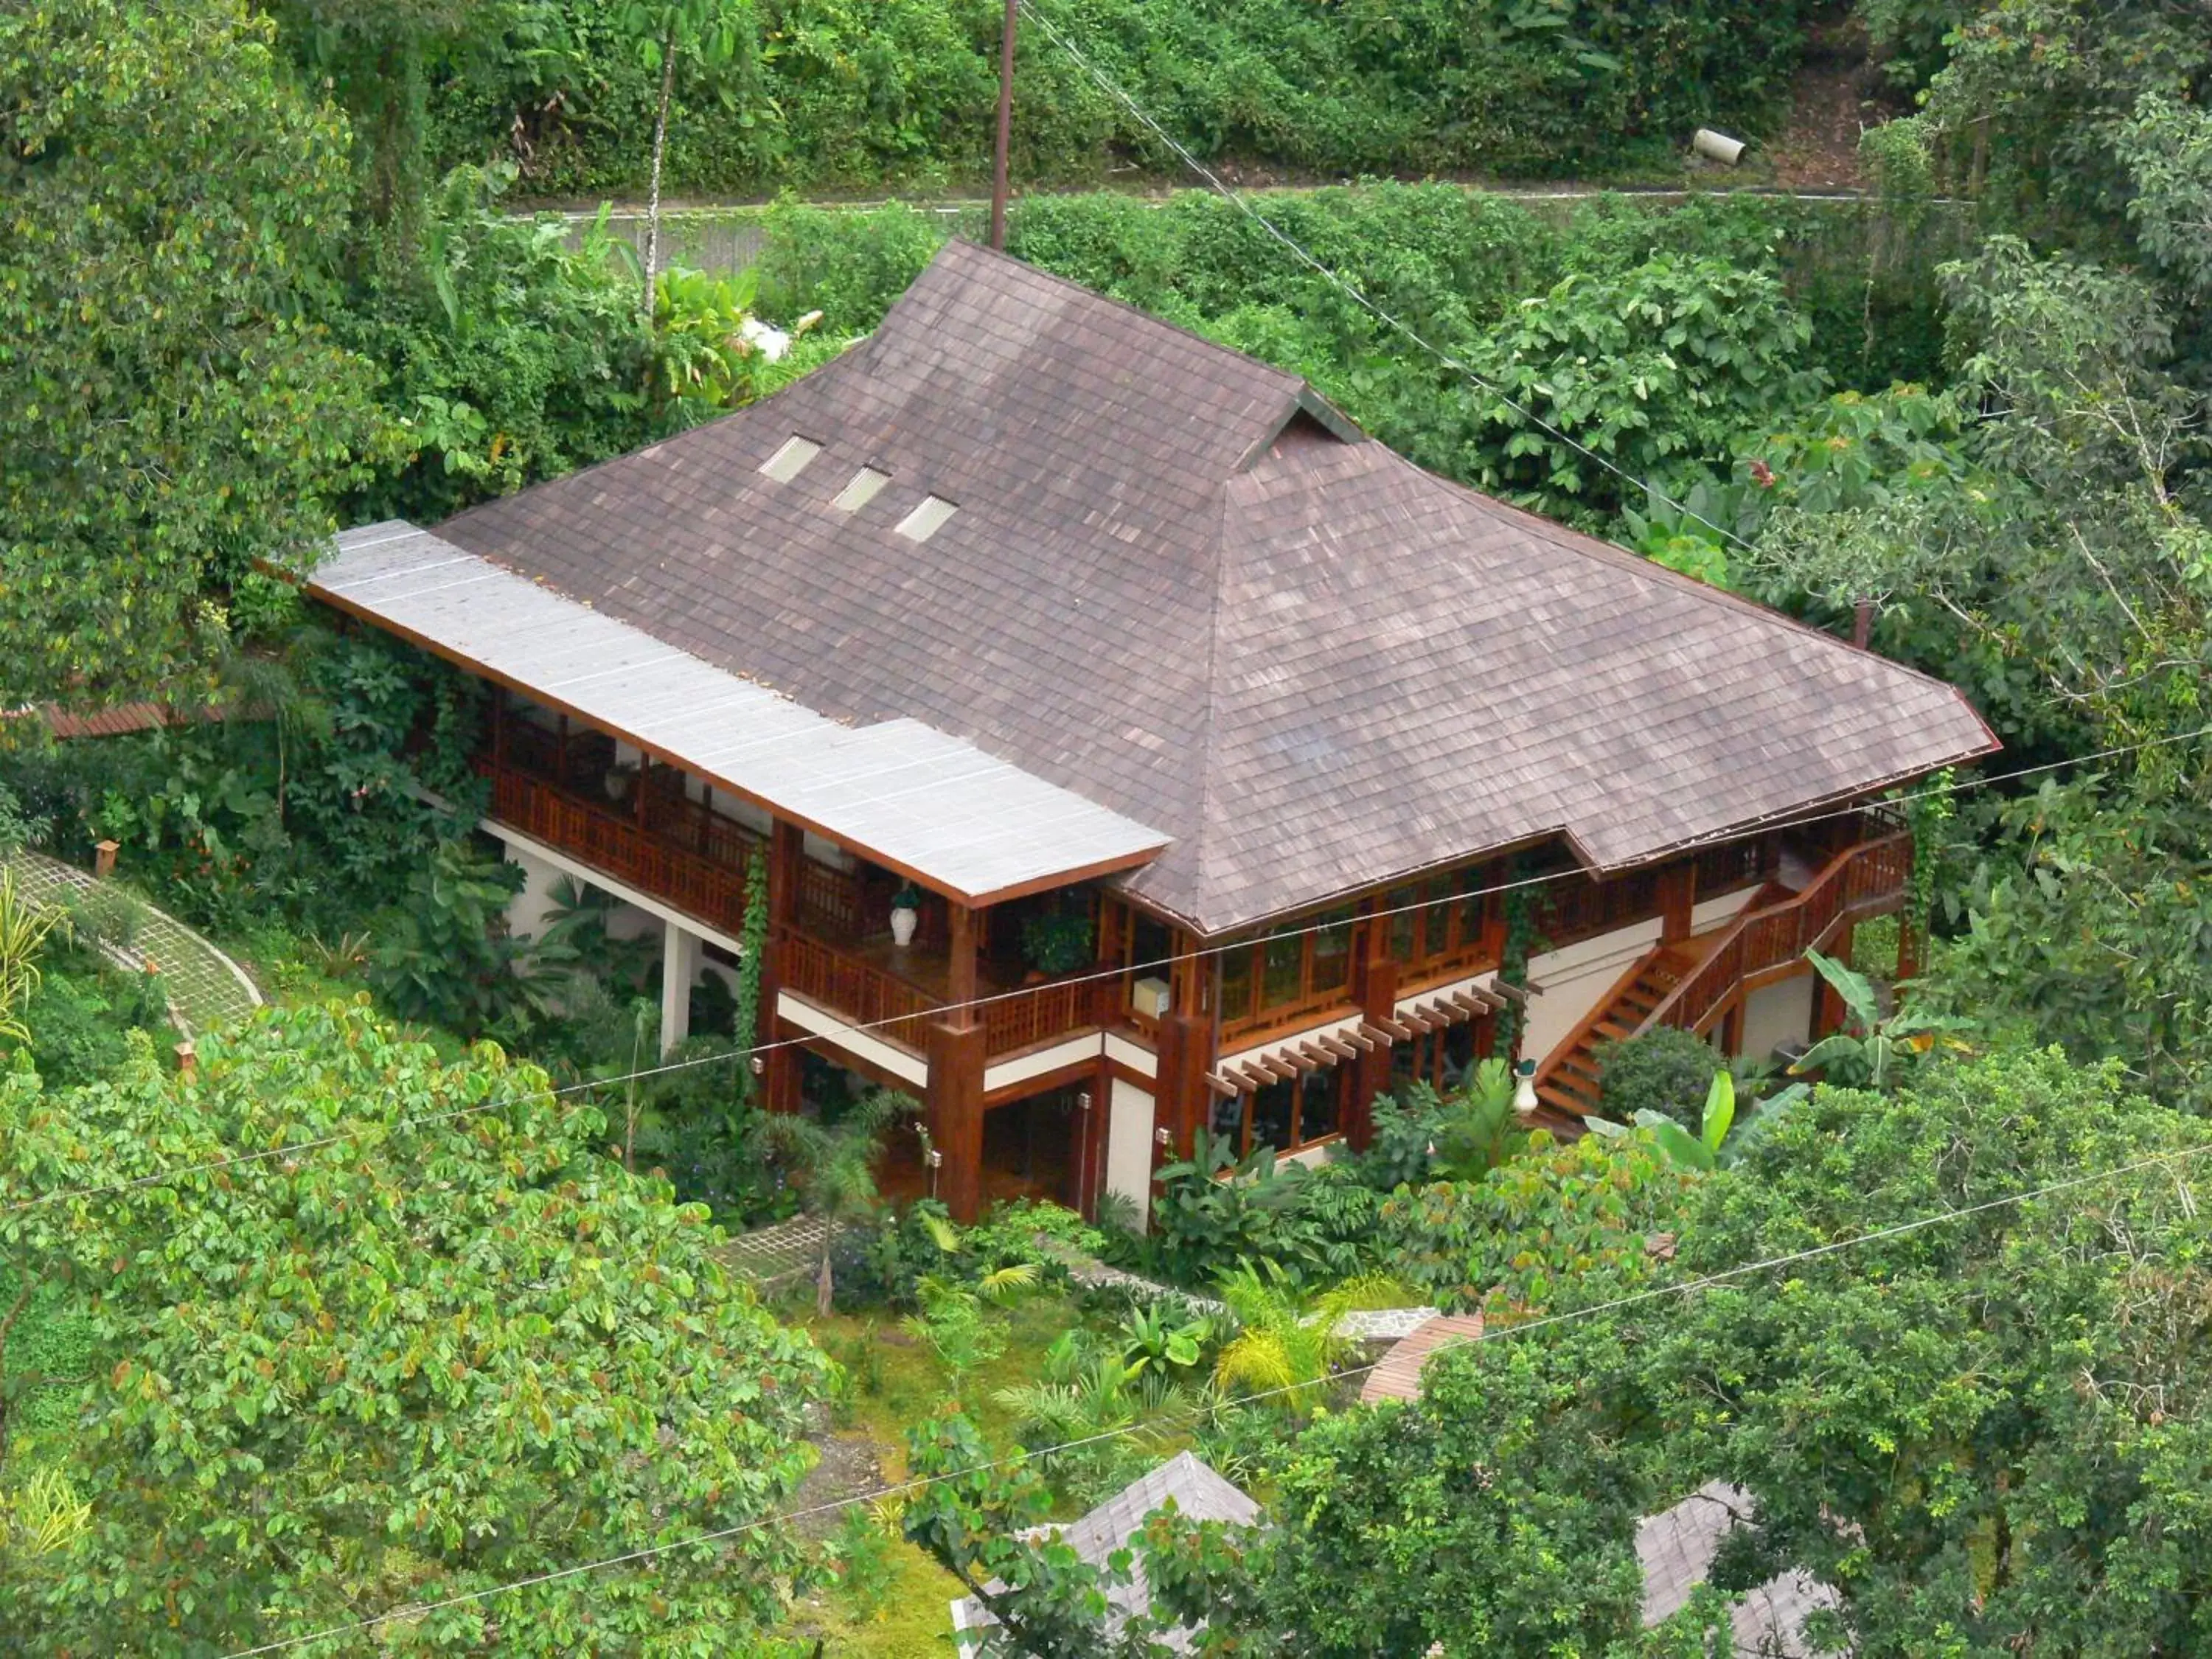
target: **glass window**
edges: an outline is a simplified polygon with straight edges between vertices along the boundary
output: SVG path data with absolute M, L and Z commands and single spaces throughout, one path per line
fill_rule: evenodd
M 1278 1079 L 1251 1096 L 1249 1146 L 1270 1146 L 1284 1151 L 1291 1147 L 1293 1092 L 1298 1085 L 1296 1079 Z
M 1249 1017 L 1251 1012 L 1255 958 L 1258 952 L 1252 947 L 1227 950 L 1221 954 L 1221 1010 L 1224 1019 L 1233 1020 Z
M 1311 990 L 1316 994 L 1342 989 L 1350 982 L 1352 928 L 1349 913 L 1338 910 L 1319 919 L 1312 937 Z
M 1304 938 L 1302 933 L 1294 932 L 1267 940 L 1263 947 L 1261 1007 L 1273 1007 L 1296 1001 L 1302 996 Z
M 1303 1146 L 1335 1133 L 1338 1127 L 1340 1092 L 1345 1083 L 1341 1068 L 1323 1068 L 1304 1074 L 1299 1080 L 1299 1120 L 1297 1127 L 1297 1144 Z
M 1428 905 L 1423 913 L 1423 955 L 1431 957 L 1442 954 L 1451 948 L 1450 918 L 1460 884 L 1459 878 L 1450 873 L 1430 877 L 1423 884 L 1423 896 Z
M 1419 927 L 1418 890 L 1407 886 L 1386 894 L 1384 904 L 1389 928 L 1389 955 L 1395 960 L 1409 963 L 1416 958 Z

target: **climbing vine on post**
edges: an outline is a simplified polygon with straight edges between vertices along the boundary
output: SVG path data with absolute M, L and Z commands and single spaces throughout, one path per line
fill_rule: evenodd
M 1507 884 L 1501 898 L 1505 926 L 1500 963 L 1496 977 L 1498 983 L 1527 989 L 1529 958 L 1544 945 L 1537 927 L 1538 890 L 1525 884 L 1528 866 L 1517 856 L 1507 865 Z M 1516 1058 L 1527 1019 L 1521 1003 L 1510 1000 L 1496 1015 L 1495 1053 L 1510 1060 Z
M 745 906 L 741 925 L 740 943 L 743 948 L 737 976 L 733 1035 L 739 1051 L 751 1049 L 760 1042 L 759 1011 L 769 932 L 768 861 L 764 854 L 757 854 L 750 860 L 745 880 Z M 738 1108 L 752 1102 L 759 1091 L 749 1056 L 749 1063 L 738 1068 L 738 1087 L 732 1103 Z
M 1935 902 L 1944 827 L 1955 813 L 1952 769 L 1946 768 L 1929 780 L 1926 787 L 1914 792 L 1903 803 L 1905 823 L 1912 841 L 1912 862 L 1907 904 L 1899 916 L 1897 975 L 1900 981 L 1913 977 Z

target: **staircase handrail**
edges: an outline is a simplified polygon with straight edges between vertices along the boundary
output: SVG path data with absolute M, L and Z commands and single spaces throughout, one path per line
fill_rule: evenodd
M 1912 837 L 1905 831 L 1855 844 L 1838 852 L 1799 892 L 1773 904 L 1748 910 L 1727 930 L 1696 967 L 1682 977 L 1635 1029 L 1638 1036 L 1668 1024 L 1698 1032 L 1725 1002 L 1730 991 L 1747 977 L 1795 961 L 1830 942 L 1838 927 L 1900 902 L 1910 875 Z

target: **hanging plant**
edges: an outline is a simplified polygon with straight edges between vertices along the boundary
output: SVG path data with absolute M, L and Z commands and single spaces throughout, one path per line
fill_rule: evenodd
M 1038 912 L 1024 920 L 1022 928 L 1022 943 L 1024 957 L 1036 970 L 1049 975 L 1066 973 L 1089 964 L 1093 956 L 1093 924 L 1089 915 L 1069 908 Z

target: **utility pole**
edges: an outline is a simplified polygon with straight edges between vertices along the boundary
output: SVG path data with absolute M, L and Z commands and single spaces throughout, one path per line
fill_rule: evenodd
M 1008 179 L 1012 84 L 1018 0 L 1005 0 L 1004 20 L 1000 60 L 994 183 L 988 245 L 994 250 L 1004 250 L 1009 184 Z

